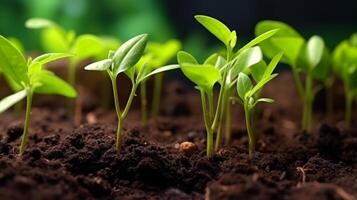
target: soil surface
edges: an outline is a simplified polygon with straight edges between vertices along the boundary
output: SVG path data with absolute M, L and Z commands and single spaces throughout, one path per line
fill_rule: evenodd
M 259 119 L 256 124 L 256 132 L 259 137 L 254 158 L 250 159 L 247 152 L 247 138 L 242 110 L 239 105 L 234 105 L 232 144 L 223 146 L 210 161 L 205 157 L 205 131 L 202 119 L 200 99 L 196 91 L 189 90 L 176 81 L 166 85 L 160 118 L 151 119 L 147 128 L 141 126 L 139 109 L 133 108 L 125 122 L 125 133 L 122 148 L 119 154 L 114 150 L 114 137 L 116 122 L 114 110 L 103 110 L 97 101 L 83 104 L 83 114 L 81 126 L 73 126 L 73 119 L 59 100 L 55 98 L 44 100 L 39 96 L 32 113 L 27 152 L 21 157 L 17 156 L 24 118 L 10 111 L 0 116 L 0 200 L 34 199 L 38 200 L 67 199 L 243 199 L 258 199 L 285 200 L 290 199 L 319 200 L 357 200 L 357 126 L 353 124 L 351 128 L 344 128 L 342 121 L 343 117 L 343 96 L 335 90 L 336 105 L 333 116 L 326 118 L 324 111 L 323 90 L 318 94 L 316 99 L 314 127 L 310 134 L 300 131 L 300 112 L 301 108 L 290 73 L 284 71 L 264 91 L 264 96 L 276 99 L 274 104 L 260 106 Z

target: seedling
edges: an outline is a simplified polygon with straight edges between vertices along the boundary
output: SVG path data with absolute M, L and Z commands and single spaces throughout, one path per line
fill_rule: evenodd
M 254 130 L 255 126 L 253 125 L 254 121 L 254 112 L 255 106 L 260 102 L 271 103 L 274 101 L 269 98 L 256 98 L 256 94 L 271 80 L 279 74 L 272 74 L 276 66 L 281 58 L 283 54 L 279 52 L 279 54 L 275 56 L 267 67 L 258 67 L 252 70 L 252 74 L 256 83 L 254 86 L 252 82 L 248 75 L 241 72 L 239 74 L 237 82 L 237 89 L 238 95 L 243 103 L 245 114 L 245 118 L 249 141 L 249 156 L 251 157 L 254 155 L 256 139 L 255 132 Z
M 310 131 L 312 120 L 312 107 L 314 96 L 314 88 L 313 79 L 324 81 L 327 85 L 327 81 L 330 69 L 328 57 L 328 51 L 324 44 L 324 42 L 322 38 L 318 36 L 313 36 L 306 42 L 305 40 L 298 32 L 288 25 L 282 22 L 266 20 L 258 23 L 256 27 L 256 34 L 258 35 L 268 30 L 279 28 L 279 31 L 272 37 L 262 42 L 261 47 L 265 55 L 270 58 L 280 51 L 284 51 L 284 56 L 282 57 L 281 62 L 288 64 L 291 68 L 297 88 L 298 93 L 303 103 L 302 128 L 304 130 Z M 300 74 L 305 71 L 305 84 L 304 84 Z
M 357 34 L 353 34 L 349 40 L 345 40 L 340 43 L 335 49 L 333 53 L 333 62 L 334 70 L 338 77 L 343 81 L 345 90 L 345 122 L 347 127 L 349 127 L 351 123 L 352 107 L 353 101 L 357 94 Z
M 72 30 L 66 30 L 62 27 L 54 22 L 47 19 L 39 18 L 32 18 L 27 20 L 25 24 L 27 28 L 36 29 L 42 29 L 41 36 L 41 41 L 44 49 L 48 52 L 59 52 L 73 54 L 74 56 L 70 57 L 69 60 L 68 76 L 67 79 L 69 83 L 73 86 L 75 86 L 76 72 L 76 68 L 80 62 L 86 59 L 100 55 L 103 51 L 103 43 L 100 38 L 94 35 L 88 34 L 78 35 Z
M 43 65 L 53 61 L 71 56 L 70 54 L 60 53 L 51 53 L 42 55 L 33 59 L 30 58 L 26 61 L 24 57 L 12 43 L 4 37 L 0 36 L 0 67 L 5 76 L 20 88 L 21 90 L 5 98 L 0 101 L 0 113 L 5 111 L 10 107 L 26 97 L 26 111 L 24 128 L 21 140 L 19 154 L 22 155 L 26 148 L 27 135 L 30 119 L 32 103 L 32 98 L 34 93 L 47 94 L 51 95 L 56 94 L 72 98 L 76 97 L 76 91 L 67 83 L 48 70 L 43 69 Z
M 177 40 L 170 40 L 162 44 L 161 43 L 149 42 L 147 46 L 146 55 L 146 65 L 150 65 L 152 69 L 156 69 L 167 64 L 176 54 L 179 50 L 181 46 L 180 42 Z M 162 85 L 163 79 L 163 73 L 154 75 L 154 85 L 152 102 L 151 113 L 152 117 L 156 117 L 158 115 L 161 96 Z M 147 125 L 148 117 L 147 98 L 146 94 L 147 92 L 146 85 L 146 81 L 143 81 L 140 85 L 141 102 L 142 116 L 142 122 L 145 127 Z
M 112 85 L 113 90 L 115 107 L 118 121 L 117 126 L 116 137 L 116 141 L 115 145 L 118 152 L 120 151 L 122 140 L 123 123 L 128 113 L 135 95 L 136 90 L 140 83 L 148 78 L 153 75 L 166 71 L 178 68 L 178 65 L 169 65 L 158 68 L 153 70 L 149 65 L 145 65 L 145 58 L 139 61 L 142 57 L 147 43 L 147 35 L 143 34 L 135 37 L 122 44 L 116 51 L 110 51 L 107 59 L 93 63 L 85 67 L 86 70 L 102 71 L 106 71 L 110 78 Z M 128 76 L 132 83 L 132 88 L 129 97 L 123 110 L 120 108 L 118 94 L 116 77 L 123 72 Z M 144 64 L 140 64 L 143 62 Z
M 208 57 L 203 64 L 199 64 L 193 56 L 186 52 L 182 51 L 178 53 L 178 61 L 185 76 L 196 84 L 197 88 L 201 94 L 202 107 L 207 135 L 207 154 L 208 158 L 211 158 L 214 152 L 214 133 L 216 132 L 215 150 L 218 150 L 222 141 L 222 124 L 226 119 L 226 142 L 229 143 L 230 136 L 231 116 L 230 110 L 231 102 L 230 103 L 232 87 L 235 85 L 239 73 L 262 60 L 262 54 L 260 48 L 255 46 L 264 40 L 274 35 L 277 30 L 271 30 L 260 35 L 248 43 L 238 50 L 234 51 L 236 45 L 237 37 L 235 31 L 231 31 L 228 27 L 218 20 L 208 16 L 198 15 L 194 18 L 223 43 L 226 49 L 226 54 L 222 55 L 216 53 Z M 215 83 L 219 83 L 220 89 L 217 103 L 214 105 L 213 98 L 213 88 Z

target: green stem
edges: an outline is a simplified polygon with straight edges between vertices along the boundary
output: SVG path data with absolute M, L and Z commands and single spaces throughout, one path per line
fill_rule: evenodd
M 138 85 L 133 82 L 132 83 L 132 88 L 128 99 L 125 107 L 123 112 L 122 113 L 121 117 L 123 118 L 127 118 L 126 117 L 130 109 L 131 105 L 133 101 L 134 96 L 135 98 L 135 93 L 138 86 Z
M 204 121 L 206 129 L 207 139 L 207 143 L 206 152 L 208 159 L 211 159 L 213 155 L 214 151 L 213 143 L 214 145 L 213 132 L 211 128 L 210 129 L 209 120 L 209 113 L 207 109 L 207 105 L 205 93 L 203 90 L 200 90 L 201 95 L 202 107 L 204 119 Z
M 231 139 L 232 121 L 232 113 L 231 106 L 232 106 L 231 102 L 229 98 L 231 97 L 231 90 L 229 90 L 227 95 L 225 111 L 226 116 L 225 117 L 225 141 L 228 145 L 230 143 Z
M 21 141 L 19 153 L 20 157 L 24 153 L 26 148 L 27 142 L 28 127 L 29 127 L 31 113 L 32 103 L 33 92 L 32 89 L 29 89 L 27 94 L 26 103 L 26 109 L 25 122 L 22 136 Z
M 221 108 L 220 114 L 219 117 L 216 138 L 215 150 L 217 151 L 220 147 L 222 142 L 222 131 L 223 127 L 222 126 L 226 112 L 226 108 L 228 100 L 228 94 L 229 90 L 225 90 L 222 95 Z
M 142 81 L 144 82 L 141 82 L 140 87 L 141 106 L 142 125 L 145 127 L 147 126 L 148 119 L 147 106 L 147 102 L 146 85 L 146 81 Z
M 160 73 L 155 75 L 154 84 L 153 96 L 152 105 L 152 113 L 151 113 L 153 117 L 154 117 L 158 116 L 160 107 L 160 103 L 162 87 L 163 77 L 163 73 Z
M 122 120 L 120 107 L 118 93 L 117 88 L 116 77 L 114 77 L 110 75 L 112 86 L 114 98 L 115 108 L 117 116 L 117 120 L 118 120 L 117 124 L 116 137 L 116 149 L 118 153 L 120 151 L 122 136 Z
M 77 62 L 72 59 L 69 60 L 68 74 L 68 78 L 67 76 L 68 82 L 69 84 L 73 86 L 75 86 L 76 70 L 76 68 Z
M 255 140 L 255 136 L 251 125 L 252 125 L 251 119 L 252 121 L 251 115 L 251 111 L 249 107 L 248 102 L 245 101 L 244 104 L 245 118 L 247 131 L 248 135 L 249 149 L 249 157 L 252 158 L 255 152 L 255 145 L 256 141 Z
M 345 101 L 345 121 L 346 127 L 350 127 L 351 123 L 352 109 L 353 100 L 353 96 L 349 90 L 348 90 L 346 86 L 345 88 L 345 92 L 346 96 Z
M 306 77 L 305 91 L 304 102 L 304 106 L 303 121 L 302 126 L 303 124 L 303 130 L 305 130 L 309 132 L 311 131 L 312 118 L 313 96 L 313 85 L 311 73 L 308 73 Z
M 303 85 L 301 79 L 300 75 L 299 77 L 299 73 L 296 68 L 297 67 L 292 67 L 292 71 L 293 75 L 296 85 L 299 97 L 300 97 L 301 101 L 305 101 L 303 100 L 304 98 L 304 92 Z

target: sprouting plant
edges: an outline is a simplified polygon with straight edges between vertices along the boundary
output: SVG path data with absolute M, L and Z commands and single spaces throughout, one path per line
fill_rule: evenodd
M 279 74 L 272 74 L 276 66 L 281 58 L 283 54 L 281 53 L 274 57 L 267 67 L 265 64 L 256 68 L 250 71 L 256 83 L 254 86 L 248 75 L 242 72 L 239 73 L 237 83 L 237 89 L 238 95 L 243 103 L 245 115 L 246 126 L 248 135 L 249 147 L 249 156 L 252 157 L 254 153 L 255 149 L 256 138 L 254 128 L 254 109 L 258 102 L 262 102 L 271 103 L 274 101 L 269 98 L 264 98 L 256 97 L 256 95 L 267 83 Z
M 193 56 L 186 52 L 182 51 L 178 53 L 178 61 L 185 76 L 195 83 L 201 94 L 201 98 L 204 118 L 207 135 L 207 154 L 208 158 L 212 157 L 214 150 L 218 150 L 222 142 L 222 124 L 226 120 L 226 142 L 229 143 L 230 138 L 231 114 L 230 109 L 231 103 L 232 89 L 236 82 L 239 73 L 262 60 L 262 54 L 260 48 L 255 46 L 262 41 L 274 35 L 277 30 L 271 30 L 260 35 L 236 51 L 234 51 L 237 39 L 236 32 L 231 30 L 221 22 L 209 16 L 198 15 L 194 17 L 201 24 L 224 44 L 226 49 L 225 55 L 218 53 L 213 54 L 207 58 L 203 64 L 199 64 Z M 216 105 L 213 101 L 213 88 L 215 83 L 219 83 L 220 87 L 218 99 Z M 213 136 L 216 132 L 215 143 Z
M 73 86 L 75 86 L 76 72 L 76 68 L 80 62 L 86 59 L 100 55 L 105 47 L 102 42 L 100 38 L 94 35 L 88 34 L 78 35 L 72 30 L 67 31 L 59 25 L 54 22 L 47 19 L 39 18 L 32 18 L 27 20 L 25 24 L 27 28 L 38 29 L 42 29 L 41 36 L 41 41 L 44 49 L 48 52 L 58 52 L 74 54 L 69 59 L 68 75 L 67 79 L 69 83 Z
M 355 33 L 347 40 L 342 41 L 335 49 L 333 52 L 333 64 L 334 70 L 338 77 L 343 81 L 345 90 L 345 122 L 347 127 L 349 127 L 351 123 L 352 109 L 353 100 L 357 95 L 357 33 Z
M 149 42 L 147 46 L 146 55 L 146 65 L 150 65 L 154 70 L 162 66 L 167 64 L 176 54 L 179 50 L 181 46 L 180 42 L 177 40 L 170 40 L 164 43 Z M 156 117 L 158 115 L 161 96 L 161 93 L 163 81 L 163 73 L 154 75 L 154 85 L 152 101 L 151 112 L 152 117 Z M 146 81 L 143 81 L 140 85 L 141 102 L 142 116 L 142 123 L 146 127 L 148 119 L 147 96 Z
M 48 70 L 43 69 L 43 65 L 59 59 L 71 56 L 71 55 L 63 53 L 52 53 L 44 54 L 33 59 L 30 58 L 26 61 L 24 57 L 12 43 L 4 37 L 0 36 L 0 67 L 5 76 L 18 86 L 21 90 L 5 98 L 0 101 L 0 112 L 4 111 L 21 100 L 26 97 L 26 109 L 25 122 L 20 147 L 19 154 L 22 155 L 26 148 L 27 135 L 30 119 L 32 103 L 32 98 L 34 93 L 47 94 L 57 94 L 72 98 L 76 96 L 76 91 L 67 83 Z
M 118 121 L 116 135 L 116 141 L 115 145 L 118 152 L 119 152 L 121 147 L 123 123 L 128 113 L 132 103 L 136 90 L 140 83 L 155 74 L 166 71 L 178 68 L 178 65 L 169 65 L 158 68 L 154 70 L 149 66 L 144 64 L 139 64 L 141 58 L 144 52 L 147 42 L 147 35 L 143 34 L 135 37 L 129 40 L 124 43 L 115 51 L 109 51 L 108 58 L 91 64 L 85 67 L 86 70 L 106 71 L 110 78 L 112 85 L 113 90 L 115 107 Z M 132 83 L 132 86 L 130 94 L 125 106 L 124 109 L 120 109 L 119 100 L 117 86 L 117 77 L 120 73 L 124 73 L 128 76 Z
M 303 103 L 302 128 L 304 130 L 310 131 L 312 119 L 312 107 L 314 96 L 314 87 L 313 80 L 317 79 L 323 81 L 327 84 L 327 80 L 329 76 L 330 67 L 328 57 L 328 51 L 324 44 L 324 42 L 322 38 L 318 36 L 313 36 L 306 42 L 305 40 L 298 32 L 288 25 L 282 22 L 266 20 L 258 23 L 256 27 L 256 36 L 266 31 L 279 28 L 279 31 L 274 36 L 262 42 L 260 45 L 265 55 L 270 58 L 271 58 L 282 50 L 284 52 L 284 56 L 282 57 L 281 62 L 288 64 L 291 68 L 297 88 L 298 93 Z M 304 84 L 301 76 L 301 72 L 305 72 L 305 84 Z

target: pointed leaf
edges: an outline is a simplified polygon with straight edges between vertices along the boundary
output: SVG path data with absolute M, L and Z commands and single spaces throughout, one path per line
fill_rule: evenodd
M 0 35 L 0 66 L 1 70 L 5 75 L 6 76 L 14 81 L 19 84 L 22 82 L 28 83 L 27 70 L 27 63 L 24 57 L 14 45 L 7 39 Z
M 217 19 L 207 16 L 201 15 L 197 15 L 196 14 L 195 19 L 201 24 L 209 31 L 214 35 L 227 46 L 229 46 L 230 41 L 232 38 L 231 32 L 229 28 Z
M 250 67 L 249 68 L 251 74 L 255 82 L 259 82 L 264 76 L 265 70 L 266 72 L 267 66 L 266 64 L 263 60 L 255 64 Z
M 27 94 L 26 90 L 21 90 L 21 91 L 14 94 L 8 96 L 4 98 L 0 101 L 0 113 L 4 112 L 5 111 L 12 106 L 23 99 L 24 98 L 25 98 Z
M 32 63 L 37 63 L 43 65 L 48 63 L 51 62 L 64 58 L 73 56 L 72 54 L 64 53 L 46 53 L 48 54 L 44 54 L 39 56 L 32 60 Z
M 219 55 L 215 53 L 211 55 L 204 61 L 204 65 L 205 64 L 215 65 L 218 59 Z
M 253 87 L 252 83 L 249 77 L 245 74 L 241 72 L 242 73 L 239 73 L 237 81 L 237 91 L 240 98 L 244 101 L 245 101 L 245 96 Z
M 265 77 L 253 87 L 253 89 L 249 91 L 249 95 L 248 93 L 247 96 L 251 96 L 250 97 L 254 95 L 260 90 L 271 80 L 277 76 L 279 74 L 273 74 L 267 77 Z
M 105 71 L 105 70 L 109 69 L 112 63 L 112 60 L 110 59 L 104 59 L 104 60 L 92 63 L 84 67 L 85 70 L 101 71 Z
M 179 51 L 177 54 L 177 60 L 180 65 L 184 63 L 198 64 L 197 60 L 190 54 L 187 52 L 183 51 Z
M 81 35 L 76 39 L 71 52 L 75 54 L 75 59 L 80 61 L 81 60 L 88 58 L 97 56 L 103 52 L 104 46 L 102 42 L 101 43 L 101 39 L 94 35 L 88 34 L 83 34 L 85 35 Z
M 185 76 L 193 82 L 198 86 L 206 91 L 211 91 L 214 85 L 217 81 L 221 80 L 221 75 L 218 69 L 217 69 L 212 65 L 203 65 L 188 63 L 182 63 L 184 64 L 180 64 L 181 69 Z
M 323 53 L 325 47 L 323 39 L 319 36 L 312 36 L 308 41 L 307 43 L 306 50 L 307 55 L 306 55 L 308 63 L 310 66 L 310 68 L 313 68 L 317 66 L 321 60 Z
M 275 57 L 274 55 L 273 59 L 270 62 L 264 73 L 263 77 L 267 77 L 271 75 L 279 62 L 281 59 L 283 55 L 283 52 L 278 53 Z
M 263 33 L 259 35 L 248 43 L 241 48 L 239 50 L 237 53 L 238 54 L 243 51 L 258 44 L 267 39 L 273 36 L 279 29 L 274 29 Z
M 143 76 L 137 77 L 137 81 L 135 82 L 139 83 L 153 75 L 167 71 L 180 68 L 180 66 L 176 64 L 172 64 L 174 65 L 161 66 L 163 67 L 158 68 L 147 74 Z
M 143 54 L 147 41 L 147 34 L 142 34 L 131 39 L 121 45 L 115 53 L 113 57 L 114 65 L 112 70 L 114 75 L 117 76 L 119 73 L 123 72 L 132 67 L 137 63 Z
M 245 69 L 261 61 L 263 56 L 262 57 L 262 53 L 259 47 L 253 47 L 243 51 L 238 55 L 236 59 L 237 59 L 233 66 L 231 70 L 232 70 L 231 78 L 232 80 L 241 72 Z
M 275 38 L 275 37 L 271 39 L 273 41 L 271 41 L 279 50 L 274 56 L 282 51 L 284 52 L 284 55 L 287 59 L 287 63 L 293 67 L 297 64 L 297 60 L 302 47 L 304 43 L 304 39 L 300 38 L 292 37 L 283 37 Z

